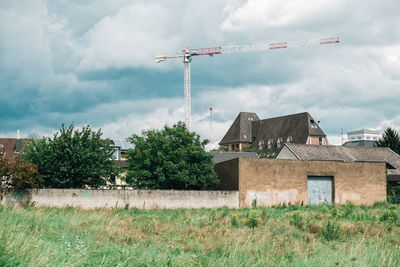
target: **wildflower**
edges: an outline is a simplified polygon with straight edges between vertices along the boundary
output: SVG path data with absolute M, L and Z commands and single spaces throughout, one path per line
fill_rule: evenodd
M 234 217 L 238 217 L 238 214 L 233 214 L 230 216 Z

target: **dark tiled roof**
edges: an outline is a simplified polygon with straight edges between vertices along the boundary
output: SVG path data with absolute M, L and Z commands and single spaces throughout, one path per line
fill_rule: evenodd
M 255 152 L 212 152 L 213 156 L 213 162 L 216 164 L 225 161 L 230 160 L 236 158 L 258 158 L 258 154 Z
M 355 147 L 333 146 L 320 146 L 314 145 L 292 144 L 284 144 L 301 160 L 330 160 L 348 162 L 383 162 L 388 163 L 396 169 L 388 169 L 388 175 L 400 174 L 400 156 L 387 147 Z
M 220 142 L 221 145 L 242 142 L 252 143 L 251 136 L 251 123 L 254 121 L 258 121 L 259 119 L 256 113 L 244 112 L 240 112 L 231 126 L 225 135 Z
M 128 168 L 128 164 L 127 160 L 115 160 L 115 162 L 114 160 L 115 164 L 123 168 Z
M 252 134 L 254 138 L 253 146 L 257 147 L 260 141 L 264 143 L 264 148 L 267 148 L 267 143 L 269 139 L 273 139 L 273 144 L 276 144 L 278 138 L 281 138 L 282 146 L 291 136 L 291 141 L 289 142 L 295 143 L 306 144 L 308 136 L 326 136 L 325 134 L 309 113 L 305 112 L 301 113 L 284 116 L 257 121 L 252 123 Z M 272 145 L 273 152 L 277 152 L 278 148 L 274 145 Z
M 0 155 L 8 159 L 12 159 L 17 155 L 16 152 L 18 153 L 21 152 L 25 143 L 31 141 L 31 139 L 25 139 L 7 138 L 0 138 Z
M 376 141 L 361 140 L 359 141 L 349 141 L 344 143 L 343 146 L 350 147 L 375 147 L 377 143 Z

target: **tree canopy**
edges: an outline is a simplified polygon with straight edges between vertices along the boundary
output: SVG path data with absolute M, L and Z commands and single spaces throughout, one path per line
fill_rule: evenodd
M 126 178 L 127 183 L 136 188 L 151 189 L 191 189 L 195 190 L 208 189 L 213 189 L 217 186 L 218 182 L 216 175 L 213 168 L 212 155 L 206 152 L 204 149 L 209 140 L 200 140 L 200 136 L 193 132 L 189 132 L 183 122 L 179 122 L 171 127 L 166 126 L 161 130 L 151 130 L 143 131 L 141 136 L 134 134 L 130 137 L 126 139 L 135 145 L 135 148 L 128 151 L 128 163 L 129 169 Z
M 72 123 L 67 129 L 63 124 L 61 129 L 51 138 L 44 137 L 38 140 L 33 140 L 25 145 L 23 151 L 23 160 L 36 166 L 43 180 L 40 186 L 48 188 L 81 188 L 88 187 L 95 188 L 107 185 L 108 182 L 113 182 L 120 171 L 119 167 L 114 164 L 113 157 L 114 149 L 110 144 L 110 140 L 101 138 L 102 134 L 100 130 L 93 132 L 89 126 L 84 127 L 80 130 L 75 128 Z
M 388 147 L 392 150 L 398 154 L 400 154 L 400 137 L 398 132 L 394 129 L 390 127 L 386 129 L 382 135 L 382 136 L 377 142 L 377 146 L 380 147 Z
M 21 189 L 27 189 L 36 188 L 39 186 L 41 179 L 38 171 L 34 164 L 26 163 L 18 157 L 14 159 L 7 159 L 0 156 L 0 188 L 8 190 Z

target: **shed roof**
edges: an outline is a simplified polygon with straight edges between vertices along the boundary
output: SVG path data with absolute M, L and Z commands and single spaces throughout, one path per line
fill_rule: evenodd
M 387 147 L 355 147 L 333 146 L 304 145 L 302 144 L 285 144 L 294 155 L 300 160 L 328 160 L 348 162 L 384 162 L 389 164 L 395 169 L 388 169 L 388 174 L 395 175 L 400 175 L 400 156 Z
M 215 164 L 225 161 L 237 158 L 258 158 L 258 154 L 255 152 L 212 152 L 213 154 L 213 160 Z

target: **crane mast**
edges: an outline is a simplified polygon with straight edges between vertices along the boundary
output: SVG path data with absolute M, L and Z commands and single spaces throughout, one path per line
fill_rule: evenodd
M 191 126 L 191 92 L 190 69 L 191 57 L 205 55 L 212 56 L 218 54 L 227 54 L 249 52 L 265 51 L 269 50 L 289 48 L 302 47 L 338 43 L 340 42 L 339 37 L 329 37 L 331 38 L 326 38 L 293 42 L 279 42 L 266 44 L 254 45 L 221 46 L 207 48 L 191 49 L 187 46 L 182 51 L 175 53 L 156 55 L 155 59 L 157 63 L 173 58 L 182 58 L 184 65 L 184 95 L 185 123 L 187 128 L 190 132 Z

